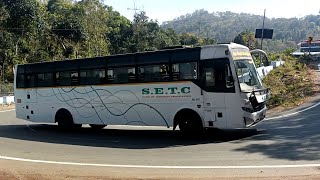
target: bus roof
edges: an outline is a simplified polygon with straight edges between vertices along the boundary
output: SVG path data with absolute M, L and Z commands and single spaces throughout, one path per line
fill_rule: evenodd
M 185 61 L 187 62 L 195 59 L 200 57 L 200 53 L 201 49 L 210 48 L 220 48 L 222 47 L 231 49 L 246 48 L 245 46 L 233 43 L 228 44 L 221 44 L 201 46 L 195 47 L 181 46 L 172 49 L 170 48 L 161 49 L 161 50 L 141 52 L 121 54 L 111 55 L 107 56 L 91 57 L 87 58 L 69 59 L 54 61 L 44 61 L 26 64 L 26 65 L 41 64 L 49 64 L 53 63 L 55 64 L 59 64 L 59 62 L 63 62 L 69 64 L 68 62 L 73 63 L 76 61 L 80 63 L 84 61 L 87 63 L 92 60 L 95 61 L 88 64 L 90 67 L 90 64 L 101 64 L 103 60 L 107 60 L 109 65 L 109 61 L 116 61 L 126 63 L 125 61 L 142 61 L 145 63 L 150 60 L 155 59 L 153 60 L 158 60 L 162 58 L 166 61 L 166 59 L 173 61 Z M 97 62 L 100 61 L 100 63 Z

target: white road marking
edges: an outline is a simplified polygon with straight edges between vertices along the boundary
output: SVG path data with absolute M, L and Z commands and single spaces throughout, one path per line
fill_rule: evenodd
M 6 110 L 0 111 L 0 113 L 6 112 L 15 111 L 15 109 L 8 109 L 10 110 Z
M 250 169 L 271 168 L 292 168 L 313 167 L 320 167 L 320 164 L 310 164 L 290 165 L 271 165 L 251 166 L 155 166 L 149 165 L 151 166 L 145 165 L 123 165 L 105 164 L 85 163 L 67 162 L 53 161 L 39 160 L 29 159 L 19 158 L 4 156 L 0 156 L 0 159 L 27 162 L 39 163 L 52 164 L 67 165 L 84 166 L 103 167 L 124 168 L 138 168 L 159 169 Z
M 317 107 L 315 106 L 319 106 L 320 105 L 320 101 L 319 103 L 317 103 L 309 107 L 302 110 L 298 111 L 288 114 L 278 116 L 274 117 L 267 118 L 263 121 L 269 120 L 271 120 L 278 119 L 288 117 L 298 114 L 311 109 Z

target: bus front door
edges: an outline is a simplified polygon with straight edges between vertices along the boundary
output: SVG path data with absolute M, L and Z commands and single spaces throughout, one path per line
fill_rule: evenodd
M 226 74 L 225 71 L 225 65 L 229 63 L 228 59 L 219 59 L 215 60 L 206 60 L 201 63 L 201 67 L 202 87 L 203 102 L 205 127 L 227 128 L 226 115 L 226 105 L 225 98 L 226 100 L 225 85 Z

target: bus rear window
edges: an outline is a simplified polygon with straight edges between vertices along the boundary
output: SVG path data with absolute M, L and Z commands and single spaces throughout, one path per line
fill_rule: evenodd
M 19 74 L 17 75 L 16 84 L 17 88 L 24 88 L 25 86 L 25 78 L 23 74 Z

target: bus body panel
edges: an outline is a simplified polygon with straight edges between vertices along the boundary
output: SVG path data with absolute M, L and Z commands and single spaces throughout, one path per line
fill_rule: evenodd
M 24 116 L 17 114 L 17 117 L 35 122 L 46 122 L 51 123 L 55 122 L 55 113 L 60 109 L 66 109 L 71 113 L 76 124 L 136 125 L 165 126 L 169 127 L 173 125 L 173 120 L 176 112 L 182 109 L 191 109 L 200 113 L 197 109 L 201 109 L 202 105 L 201 91 L 200 88 L 191 82 L 182 82 L 178 83 L 157 83 L 153 84 L 121 85 L 115 86 L 111 85 L 101 86 L 49 88 L 40 88 L 36 91 L 37 95 L 37 103 L 33 103 L 25 102 L 23 98 L 21 103 L 17 106 L 17 112 L 23 112 Z M 26 89 L 17 89 L 16 98 L 22 98 L 19 94 L 25 94 Z M 29 115 L 29 119 L 25 118 Z M 25 109 L 28 105 L 28 110 Z

